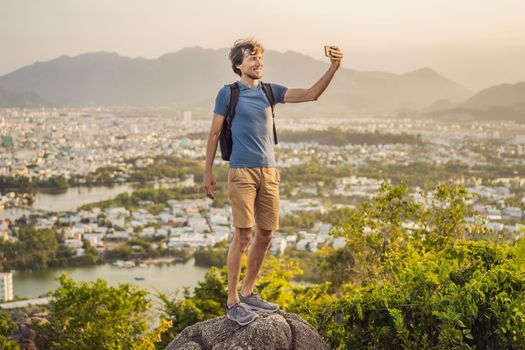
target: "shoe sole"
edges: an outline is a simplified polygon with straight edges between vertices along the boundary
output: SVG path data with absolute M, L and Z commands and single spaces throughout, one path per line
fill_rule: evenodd
M 244 323 L 242 323 L 238 321 L 231 318 L 230 317 L 226 312 L 226 317 L 230 320 L 237 323 L 237 324 L 241 326 L 245 326 L 251 323 L 257 319 L 258 317 L 257 315 L 251 320 Z
M 274 313 L 278 311 L 280 309 L 278 308 L 274 310 L 270 310 L 261 308 L 244 303 L 242 303 L 245 307 L 252 311 L 259 311 L 263 312 Z

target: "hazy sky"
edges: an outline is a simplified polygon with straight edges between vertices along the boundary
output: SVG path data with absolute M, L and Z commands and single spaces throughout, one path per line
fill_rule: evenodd
M 359 70 L 377 70 L 401 73 L 427 66 L 475 91 L 495 84 L 525 81 L 525 0 L 302 0 L 272 0 L 258 1 L 224 0 L 0 0 L 0 76 L 35 61 L 45 61 L 64 54 L 73 55 L 95 51 L 113 51 L 125 56 L 152 58 L 190 46 L 200 46 L 206 48 L 221 48 L 230 46 L 235 39 L 252 36 L 260 40 L 266 48 L 280 51 L 293 50 L 322 59 L 322 45 L 336 43 L 343 47 L 346 56 L 343 66 Z

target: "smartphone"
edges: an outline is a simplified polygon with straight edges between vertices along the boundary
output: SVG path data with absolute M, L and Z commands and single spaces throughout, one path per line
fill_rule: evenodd
M 331 55 L 331 46 L 324 46 L 324 48 L 325 56 L 330 57 Z

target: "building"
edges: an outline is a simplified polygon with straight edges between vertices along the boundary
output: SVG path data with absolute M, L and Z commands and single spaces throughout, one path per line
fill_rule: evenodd
M 13 285 L 12 272 L 7 272 L 9 273 L 0 273 L 0 302 L 5 302 L 10 301 L 14 299 L 13 290 Z
M 270 250 L 272 254 L 280 256 L 281 255 L 283 255 L 286 249 L 287 245 L 287 240 L 283 237 L 276 237 L 272 240 Z

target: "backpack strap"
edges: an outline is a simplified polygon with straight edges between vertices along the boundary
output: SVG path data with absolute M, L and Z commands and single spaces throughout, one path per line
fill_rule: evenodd
M 274 108 L 275 102 L 273 92 L 271 88 L 271 85 L 268 83 L 261 82 L 263 91 L 268 99 L 271 107 L 273 121 L 273 125 L 274 143 L 278 145 L 277 133 L 276 133 Z
M 237 82 L 236 82 L 229 85 L 230 89 L 230 101 L 226 115 L 226 120 L 228 124 L 228 128 L 231 128 L 231 125 L 234 117 L 237 104 L 239 97 L 240 91 Z

